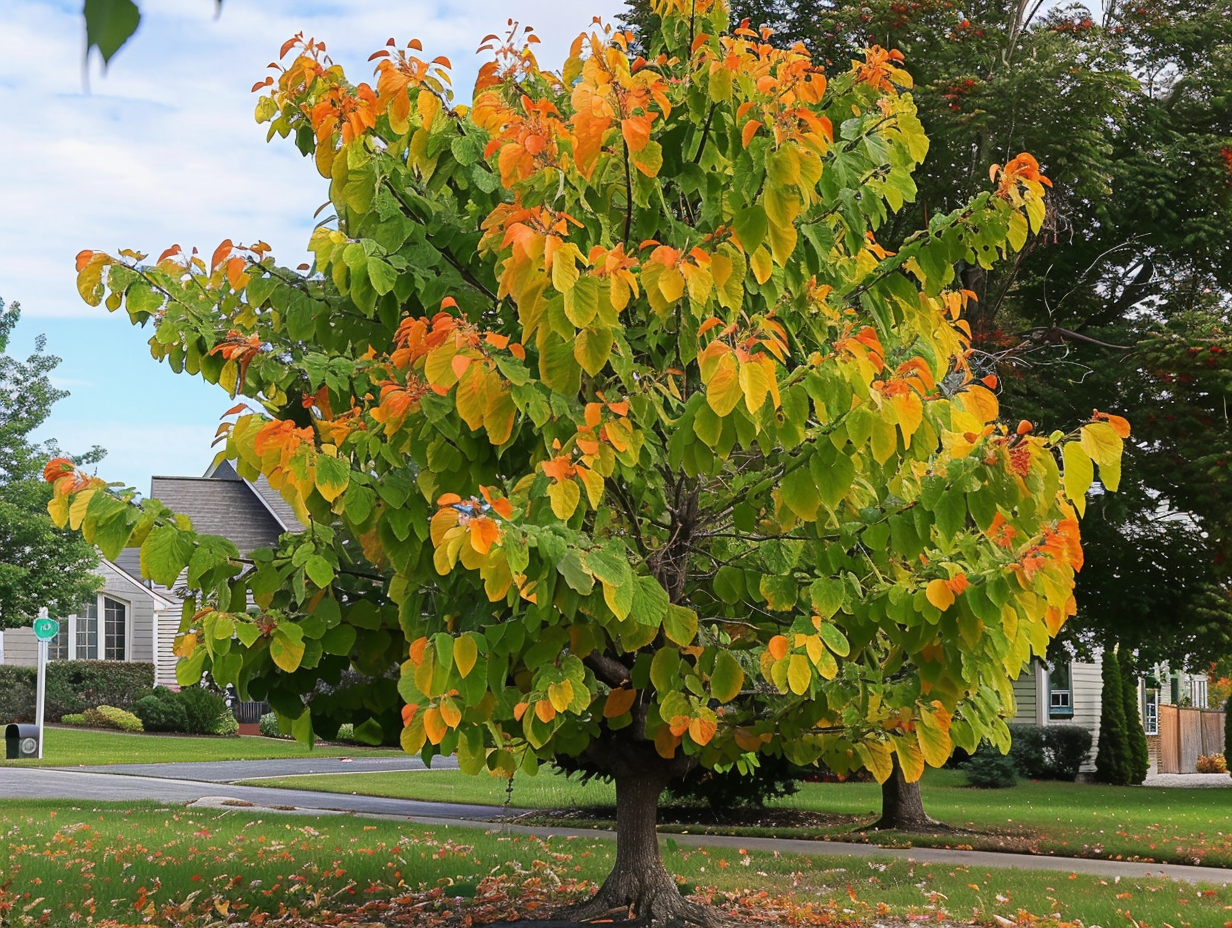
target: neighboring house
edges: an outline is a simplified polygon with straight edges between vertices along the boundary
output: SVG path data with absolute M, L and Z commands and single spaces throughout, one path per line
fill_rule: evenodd
M 62 631 L 49 645 L 49 658 L 153 662 L 157 683 L 174 686 L 176 658 L 171 649 L 181 621 L 182 597 L 176 591 L 141 578 L 138 548 L 124 550 L 114 561 L 102 560 L 98 570 L 105 583 L 93 601 L 83 604 L 73 616 L 59 616 Z M 304 530 L 288 505 L 262 476 L 255 482 L 241 478 L 228 461 L 212 467 L 203 478 L 153 476 L 150 494 L 173 511 L 187 515 L 199 533 L 227 536 L 244 555 L 259 547 L 272 546 L 284 532 Z M 32 667 L 37 662 L 37 643 L 30 628 L 10 630 L 5 635 L 4 663 Z
M 1092 662 L 1059 660 L 1048 665 L 1037 661 L 1013 683 L 1017 708 L 1016 723 L 1041 725 L 1072 724 L 1083 726 L 1093 734 L 1092 750 L 1082 768 L 1084 772 L 1092 772 L 1098 747 L 1099 727 L 1102 704 L 1102 657 L 1097 654 Z M 1140 682 L 1137 700 L 1150 750 L 1152 772 L 1156 772 L 1159 752 L 1159 705 L 1172 705 L 1207 708 L 1207 675 L 1171 671 L 1162 663 Z

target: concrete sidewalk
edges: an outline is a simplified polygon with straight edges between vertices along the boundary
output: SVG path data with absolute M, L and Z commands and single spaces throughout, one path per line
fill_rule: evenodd
M 343 794 L 228 785 L 222 787 L 216 782 L 98 772 L 100 768 L 51 769 L 43 768 L 10 768 L 0 771 L 0 798 L 59 799 L 87 801 L 124 802 L 148 801 L 188 803 L 208 797 L 215 802 L 223 797 L 254 804 L 232 808 L 237 815 L 261 816 L 273 808 L 292 807 L 306 815 L 328 811 L 343 811 L 440 827 L 498 828 L 543 837 L 573 837 L 585 839 L 614 839 L 614 833 L 600 830 L 513 825 L 503 819 L 520 815 L 526 810 L 496 807 L 427 802 Z M 925 848 L 884 848 L 867 844 L 804 840 L 673 834 L 662 837 L 688 846 L 733 847 L 818 856 L 848 856 L 860 858 L 893 858 L 977 868 L 1011 868 L 1087 874 L 1112 878 L 1160 876 L 1192 883 L 1232 884 L 1232 869 Z

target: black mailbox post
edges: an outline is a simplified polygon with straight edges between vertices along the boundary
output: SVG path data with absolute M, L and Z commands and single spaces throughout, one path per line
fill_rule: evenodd
M 29 759 L 38 757 L 38 726 L 30 724 L 8 724 L 5 728 L 5 759 Z

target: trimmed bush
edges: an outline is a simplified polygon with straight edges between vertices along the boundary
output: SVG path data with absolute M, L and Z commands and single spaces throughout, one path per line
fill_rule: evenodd
M 211 735 L 224 734 L 232 735 L 238 732 L 238 727 L 224 697 L 218 693 L 198 685 L 184 688 L 179 691 L 178 698 L 186 713 L 185 732 L 189 734 Z
M 1081 767 L 1089 755 L 1094 738 L 1089 730 L 1077 725 L 1048 726 L 1045 730 L 1045 749 L 1049 774 L 1046 778 L 1073 782 L 1077 777 Z
M 187 732 L 188 716 L 185 706 L 178 694 L 164 687 L 156 687 L 151 694 L 142 698 L 133 704 L 133 711 L 141 720 L 146 730 L 154 732 Z
M 1019 775 L 1031 779 L 1075 780 L 1090 751 L 1093 739 L 1091 733 L 1078 725 L 1035 726 L 1031 725 L 1012 725 L 1010 729 L 1012 736 L 1012 747 L 1009 755 Z
M 1128 785 L 1131 781 L 1131 759 L 1119 660 L 1114 649 L 1110 647 L 1104 651 L 1102 662 L 1102 688 L 1098 751 L 1095 764 L 1095 779 L 1100 782 L 1115 785 Z
M 113 706 L 102 705 L 97 707 L 88 709 L 81 713 L 88 727 L 111 729 L 127 732 L 140 732 L 144 730 L 141 720 L 131 713 Z
M 79 714 L 90 708 L 106 705 L 127 709 L 153 689 L 155 677 L 153 663 L 108 661 L 66 661 L 50 661 L 47 666 L 46 721 L 53 723 L 60 721 L 65 714 Z M 27 722 L 33 720 L 36 700 L 36 668 L 4 665 L 0 667 L 0 724 L 15 721 Z
M 60 724 L 65 725 L 79 727 L 88 727 L 89 724 L 84 714 L 67 714 L 60 719 Z
M 127 709 L 136 701 L 151 692 L 156 682 L 153 663 L 109 661 L 53 661 L 47 665 L 47 721 L 57 721 L 66 713 L 80 713 L 87 709 L 104 705 Z
M 36 672 L 34 667 L 21 667 L 9 665 L 0 665 L 0 725 L 12 722 L 33 722 L 36 698 Z
M 1014 763 L 1010 755 L 1003 755 L 998 749 L 987 743 L 982 743 L 975 753 L 961 766 L 970 786 L 985 789 L 1001 789 L 1015 786 L 1017 781 Z

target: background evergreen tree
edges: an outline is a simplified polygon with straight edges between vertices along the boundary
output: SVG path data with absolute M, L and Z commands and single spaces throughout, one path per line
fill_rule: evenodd
M 1095 778 L 1100 782 L 1116 785 L 1127 785 L 1130 781 L 1131 760 L 1127 731 L 1120 665 L 1114 649 L 1110 647 L 1103 653 L 1101 710 Z
M 48 419 L 54 403 L 68 394 L 52 386 L 50 375 L 61 359 L 45 353 L 45 341 L 41 335 L 36 341 L 34 353 L 23 361 L 4 353 L 21 313 L 18 303 L 7 306 L 0 299 L 0 630 L 28 625 L 43 606 L 54 616 L 70 614 L 99 587 L 100 579 L 92 572 L 98 563 L 98 552 L 75 532 L 57 529 L 46 511 L 53 492 L 41 476 L 45 461 L 60 452 L 54 442 L 33 442 L 30 436 Z M 76 460 L 83 464 L 99 461 L 104 453 L 98 447 Z
M 1126 656 L 1121 663 L 1122 675 L 1121 681 L 1129 757 L 1128 782 L 1133 785 L 1142 784 L 1150 767 L 1149 752 L 1138 699 L 1138 683 L 1139 677 L 1133 657 Z

